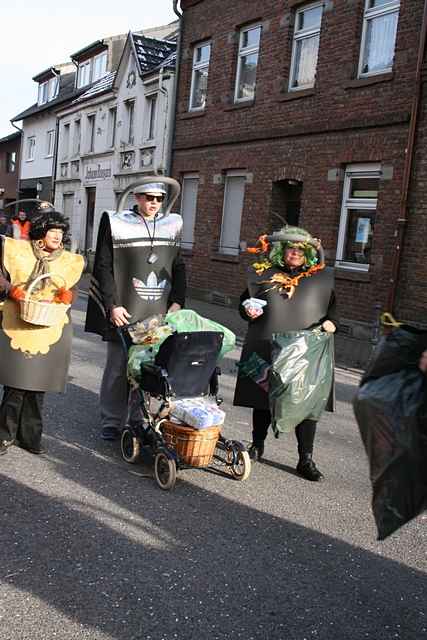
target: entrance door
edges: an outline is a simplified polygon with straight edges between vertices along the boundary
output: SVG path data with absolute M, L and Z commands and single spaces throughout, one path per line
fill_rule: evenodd
M 77 247 L 77 242 L 75 237 L 73 233 L 74 229 L 73 220 L 74 198 L 74 193 L 69 194 L 63 194 L 63 213 L 65 217 L 69 220 L 70 227 L 71 245 L 71 250 L 75 251 Z
M 86 188 L 87 205 L 86 218 L 85 245 L 84 249 L 86 253 L 93 248 L 93 241 L 94 221 L 95 211 L 96 189 L 95 187 Z
M 303 183 L 296 180 L 282 180 L 273 182 L 272 189 L 272 194 L 270 214 L 270 225 L 271 231 L 277 231 L 286 224 L 298 226 L 300 214 Z

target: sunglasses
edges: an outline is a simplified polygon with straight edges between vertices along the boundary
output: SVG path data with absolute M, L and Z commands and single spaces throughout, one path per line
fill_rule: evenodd
M 165 196 L 163 195 L 159 195 L 143 194 L 148 202 L 158 201 L 156 202 L 161 203 L 164 201 Z

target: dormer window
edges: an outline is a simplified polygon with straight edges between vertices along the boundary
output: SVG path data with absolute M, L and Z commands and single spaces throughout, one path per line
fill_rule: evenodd
M 106 75 L 107 71 L 107 65 L 108 55 L 106 51 L 91 58 L 79 63 L 78 70 L 78 74 L 77 87 L 80 88 L 92 83 Z
M 58 94 L 59 84 L 59 77 L 55 76 L 43 82 L 39 83 L 38 92 L 38 104 L 41 105 L 51 101 L 56 98 Z

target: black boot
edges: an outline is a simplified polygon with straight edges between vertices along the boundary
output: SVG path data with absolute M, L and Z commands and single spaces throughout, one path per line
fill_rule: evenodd
M 254 462 L 260 462 L 262 461 L 262 457 L 264 453 L 264 445 L 263 443 L 259 443 L 253 442 L 250 446 L 248 450 L 249 456 L 253 463 Z
M 300 458 L 298 464 L 296 468 L 297 473 L 302 477 L 310 481 L 322 481 L 324 478 L 323 474 L 318 470 L 312 458 L 312 454 L 303 454 Z

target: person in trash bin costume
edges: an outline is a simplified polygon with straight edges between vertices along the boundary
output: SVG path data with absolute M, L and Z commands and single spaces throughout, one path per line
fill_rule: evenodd
M 43 420 L 42 413 L 45 392 L 64 392 L 66 384 L 71 353 L 72 331 L 71 317 L 69 311 L 54 326 L 44 326 L 32 324 L 21 319 L 20 302 L 26 296 L 27 290 L 37 277 L 52 275 L 39 280 L 32 289 L 31 298 L 36 300 L 71 304 L 75 294 L 72 290 L 80 279 L 84 266 L 84 258 L 63 249 L 69 226 L 62 214 L 52 209 L 45 211 L 41 209 L 33 215 L 29 241 L 7 237 L 0 238 L 0 303 L 0 364 L 0 382 L 3 386 L 3 397 L 0 407 L 0 454 L 7 454 L 8 447 L 15 443 L 34 454 L 41 454 L 46 451 L 42 443 Z
M 269 237 L 263 235 L 259 240 L 259 247 L 248 250 L 260 254 L 259 258 L 248 270 L 248 287 L 241 296 L 239 310 L 242 317 L 250 323 L 242 352 L 234 400 L 235 405 L 253 408 L 252 443 L 248 451 L 253 461 L 260 460 L 264 452 L 264 444 L 272 418 L 270 410 L 268 388 L 265 384 L 260 384 L 245 372 L 245 364 L 254 353 L 267 363 L 272 363 L 272 334 L 290 331 L 300 331 L 320 326 L 327 332 L 335 332 L 337 325 L 333 270 L 325 267 L 324 261 L 319 259 L 320 242 L 303 229 L 289 226 Z M 299 457 L 297 468 L 298 474 L 311 481 L 323 480 L 323 476 L 316 466 L 312 458 L 317 421 L 306 419 L 295 427 Z M 262 299 L 268 303 L 262 309 L 250 305 L 250 298 Z
M 160 182 L 152 182 L 136 188 L 134 194 L 139 209 L 120 213 L 104 212 L 99 228 L 93 274 L 90 286 L 86 322 L 86 331 L 97 333 L 107 342 L 107 358 L 100 391 L 101 437 L 107 440 L 114 440 L 120 437 L 127 413 L 128 396 L 127 359 L 116 329 L 132 322 L 141 321 L 154 314 L 165 314 L 169 311 L 179 310 L 185 304 L 186 283 L 185 264 L 179 252 L 179 239 L 183 223 L 180 214 L 165 215 L 159 211 L 166 196 L 166 186 Z

